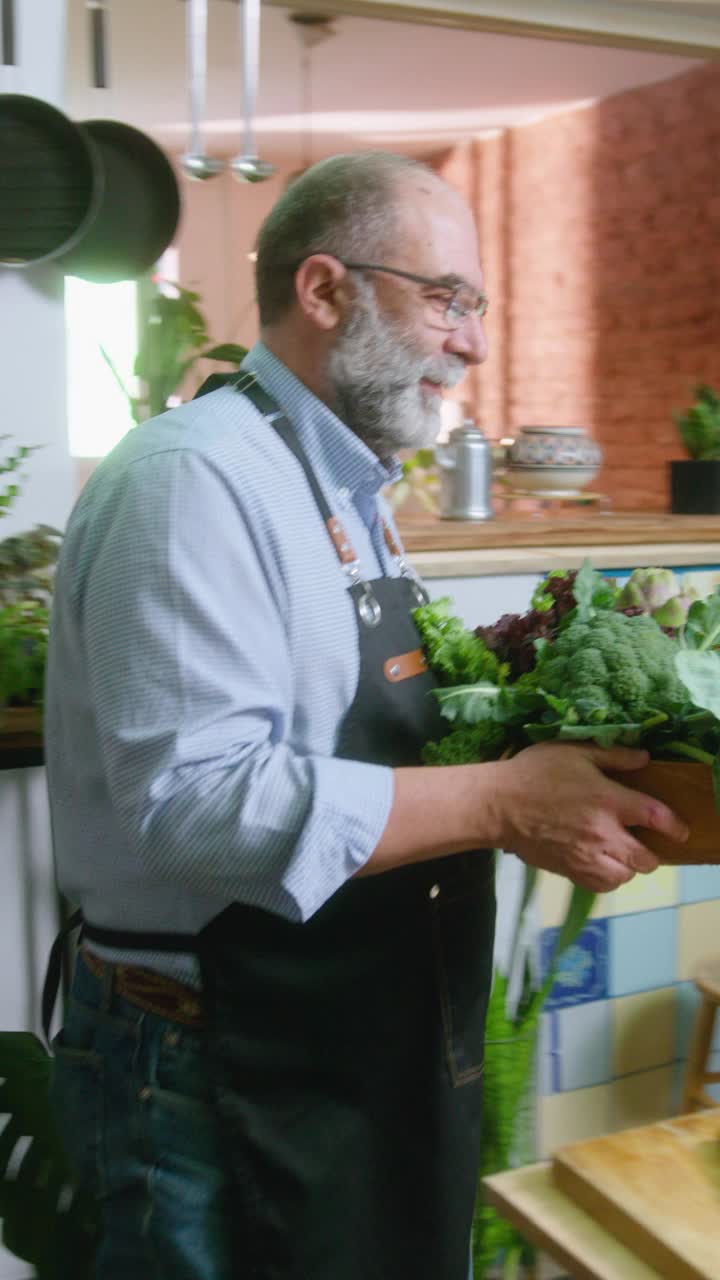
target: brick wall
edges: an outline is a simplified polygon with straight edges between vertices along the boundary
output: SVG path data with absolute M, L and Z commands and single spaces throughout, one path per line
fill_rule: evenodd
M 698 379 L 720 386 L 720 67 L 705 65 L 677 77 L 457 148 L 436 161 L 438 169 L 467 195 L 476 210 L 492 311 L 488 317 L 491 359 L 466 388 L 480 423 L 493 436 L 508 434 L 523 424 L 584 425 L 603 446 L 606 465 L 594 486 L 611 496 L 616 509 L 668 509 L 667 460 L 685 456 L 671 418 L 672 410 L 686 406 Z

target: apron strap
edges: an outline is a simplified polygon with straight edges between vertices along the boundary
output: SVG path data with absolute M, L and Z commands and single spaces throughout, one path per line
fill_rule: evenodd
M 60 986 L 65 956 L 65 946 L 70 934 L 83 926 L 82 912 L 78 907 L 63 924 L 52 945 L 43 986 L 41 1003 L 42 1025 L 46 1042 L 50 1048 L 50 1026 Z
M 194 399 L 224 387 L 229 387 L 235 391 L 246 396 L 257 410 L 277 432 L 301 465 L 318 507 L 326 523 L 332 519 L 333 515 L 298 438 L 287 417 L 276 400 L 259 385 L 254 374 L 241 370 L 230 374 L 212 374 L 202 384 L 195 394 Z

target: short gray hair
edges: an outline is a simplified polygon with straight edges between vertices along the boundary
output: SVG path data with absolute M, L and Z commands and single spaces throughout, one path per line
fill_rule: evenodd
M 257 244 L 256 289 L 261 327 L 274 323 L 290 308 L 294 299 L 294 277 L 299 264 L 311 254 L 324 251 L 342 258 L 374 261 L 395 238 L 394 208 L 400 182 L 404 176 L 412 174 L 437 177 L 426 165 L 407 157 L 385 152 L 366 152 L 333 156 L 314 165 L 294 180 L 274 206 L 261 227 Z

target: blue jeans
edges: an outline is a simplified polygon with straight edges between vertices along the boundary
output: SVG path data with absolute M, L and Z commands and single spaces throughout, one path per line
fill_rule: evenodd
M 210 1105 L 203 1033 L 145 1012 L 113 993 L 110 982 L 91 973 L 79 956 L 63 1031 L 56 1037 L 53 1100 L 67 1155 L 81 1182 L 99 1198 L 104 1225 L 96 1260 L 95 1280 L 232 1280 L 228 1226 L 231 1220 L 230 1198 L 221 1151 L 219 1124 Z

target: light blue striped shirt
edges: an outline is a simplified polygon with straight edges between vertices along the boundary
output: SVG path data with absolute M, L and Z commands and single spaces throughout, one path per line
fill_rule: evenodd
M 311 916 L 369 857 L 383 832 L 392 803 L 393 774 L 387 767 L 333 758 L 339 728 L 356 692 L 359 672 L 358 633 L 345 576 L 296 458 L 247 399 L 225 387 L 133 429 L 93 473 L 71 515 L 57 572 L 48 666 L 46 705 L 46 755 L 56 858 L 61 889 L 92 923 L 112 928 L 195 932 L 236 899 L 299 920 Z M 379 490 L 399 475 L 398 463 L 380 460 L 261 344 L 244 361 L 289 415 L 333 512 L 341 519 L 367 578 L 400 572 L 385 544 L 379 514 L 393 524 Z M 135 952 L 133 960 L 194 981 L 193 960 Z

